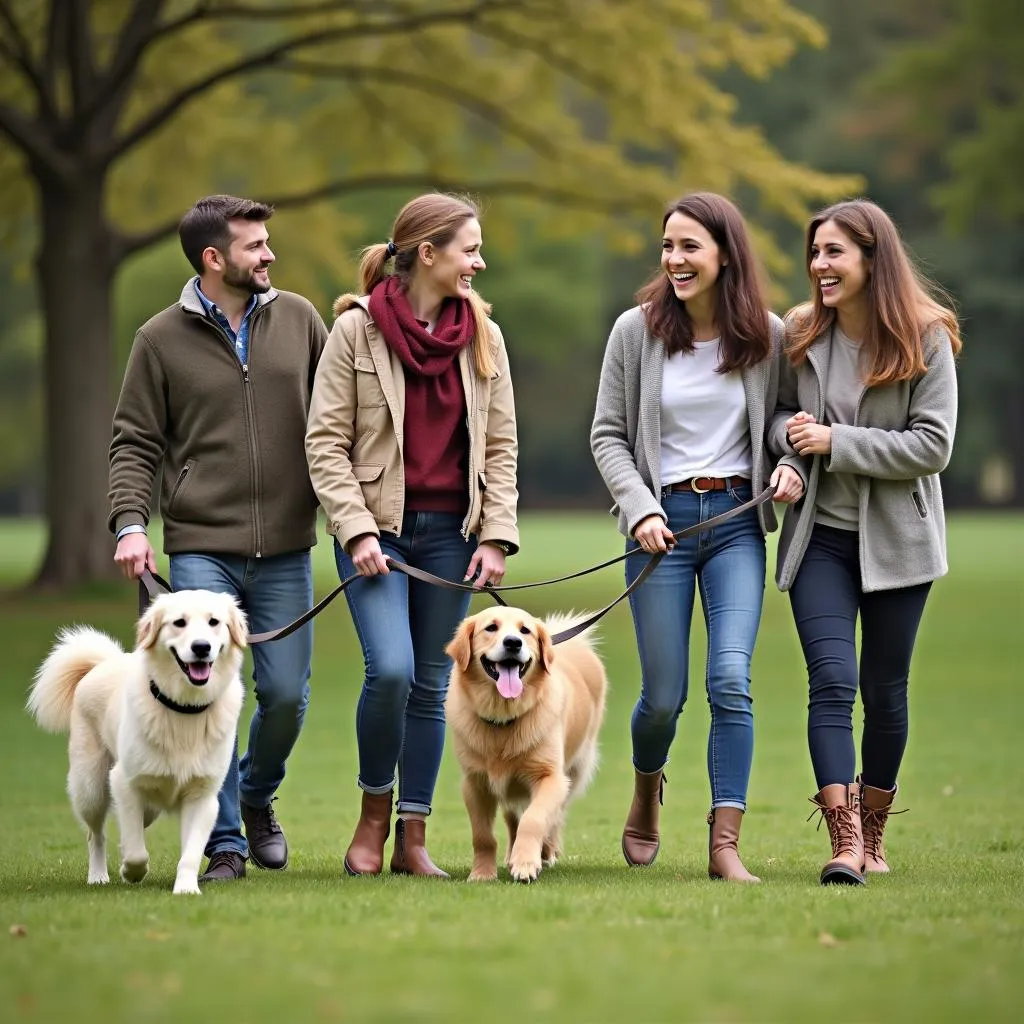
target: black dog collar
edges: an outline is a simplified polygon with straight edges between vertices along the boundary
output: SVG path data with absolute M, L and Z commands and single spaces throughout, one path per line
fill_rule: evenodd
M 159 689 L 154 681 L 150 680 L 149 687 L 151 693 L 156 700 L 169 709 L 182 714 L 198 714 L 208 709 L 212 704 L 191 705 L 193 704 L 181 704 L 175 701 L 166 695 Z

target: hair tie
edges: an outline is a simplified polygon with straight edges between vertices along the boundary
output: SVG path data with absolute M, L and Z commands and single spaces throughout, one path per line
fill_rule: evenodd
M 387 244 L 387 256 L 389 259 L 394 257 L 398 253 L 398 248 L 393 240 L 389 240 Z

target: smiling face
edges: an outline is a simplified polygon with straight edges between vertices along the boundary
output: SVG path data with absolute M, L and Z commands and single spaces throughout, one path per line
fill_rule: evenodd
M 833 220 L 827 220 L 820 224 L 814 233 L 810 250 L 810 272 L 820 292 L 822 302 L 826 307 L 840 309 L 851 309 L 866 301 L 866 289 L 870 274 L 870 267 L 860 246 Z
M 479 686 L 492 688 L 498 697 L 510 702 L 518 702 L 534 683 L 548 671 L 554 651 L 549 636 L 543 625 L 521 609 L 500 607 L 479 613 L 463 621 L 447 651 L 462 671 Z
M 229 595 L 200 590 L 186 591 L 163 595 L 152 604 L 140 621 L 138 629 L 138 646 L 144 650 L 161 650 L 169 654 L 191 686 L 201 688 L 209 682 L 214 666 L 227 650 L 244 648 L 246 641 L 246 627 L 244 618 L 236 603 Z
M 236 218 L 228 222 L 231 233 L 231 241 L 225 253 L 211 246 L 204 253 L 204 260 L 221 278 L 224 284 L 242 293 L 251 294 L 265 293 L 271 289 L 269 269 L 276 257 L 268 245 L 269 235 L 264 222 Z
M 479 221 L 473 216 L 463 222 L 449 242 L 441 247 L 436 247 L 427 241 L 419 246 L 419 259 L 414 272 L 433 292 L 442 298 L 468 298 L 473 288 L 473 279 L 478 272 L 485 269 L 486 265 L 481 255 L 482 233 Z
M 713 302 L 717 297 L 718 278 L 726 261 L 721 249 L 707 229 L 698 221 L 676 210 L 666 220 L 663 236 L 661 264 L 668 277 L 677 298 L 683 302 L 692 302 L 702 296 Z

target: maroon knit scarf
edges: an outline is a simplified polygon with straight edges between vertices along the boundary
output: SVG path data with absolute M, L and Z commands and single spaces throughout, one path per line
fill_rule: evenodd
M 369 312 L 388 345 L 399 357 L 406 368 L 416 374 L 426 377 L 439 378 L 436 399 L 444 403 L 461 400 L 461 393 L 441 394 L 449 391 L 451 374 L 447 374 L 459 352 L 472 341 L 475 331 L 475 323 L 470 303 L 463 299 L 449 299 L 444 302 L 433 333 L 429 332 L 415 316 L 398 278 L 391 274 L 373 289 L 369 298 Z

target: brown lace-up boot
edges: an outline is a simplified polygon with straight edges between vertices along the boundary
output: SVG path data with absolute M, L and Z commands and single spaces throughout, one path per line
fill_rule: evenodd
M 400 818 L 396 821 L 394 850 L 390 865 L 392 873 L 441 878 L 448 879 L 449 875 L 433 863 L 425 847 L 425 821 L 421 819 L 404 819 Z
M 865 866 L 867 872 L 888 873 L 890 869 L 886 861 L 883 839 L 884 830 L 890 813 L 904 813 L 904 811 L 890 812 L 898 787 L 888 790 L 864 785 L 858 775 L 857 783 L 861 786 L 861 816 L 865 853 Z
M 844 884 L 857 885 L 864 884 L 864 852 L 860 808 L 860 786 L 856 783 L 826 785 L 811 801 L 818 809 L 810 817 L 819 811 L 827 826 L 832 846 L 832 859 L 823 867 L 820 878 L 821 885 Z
M 709 864 L 708 871 L 710 878 L 737 882 L 758 883 L 762 880 L 747 871 L 739 857 L 738 848 L 740 829 L 744 812 L 740 808 L 728 807 L 720 807 L 711 809 L 706 821 L 710 827 L 709 842 Z
M 344 868 L 348 875 L 379 874 L 383 866 L 385 842 L 389 836 L 393 791 L 377 795 L 363 792 L 361 812 L 352 841 L 345 855 Z
M 635 770 L 635 785 L 633 799 L 622 836 L 622 851 L 629 866 L 648 866 L 654 863 L 660 847 L 659 822 L 665 779 L 664 772 L 645 773 Z

